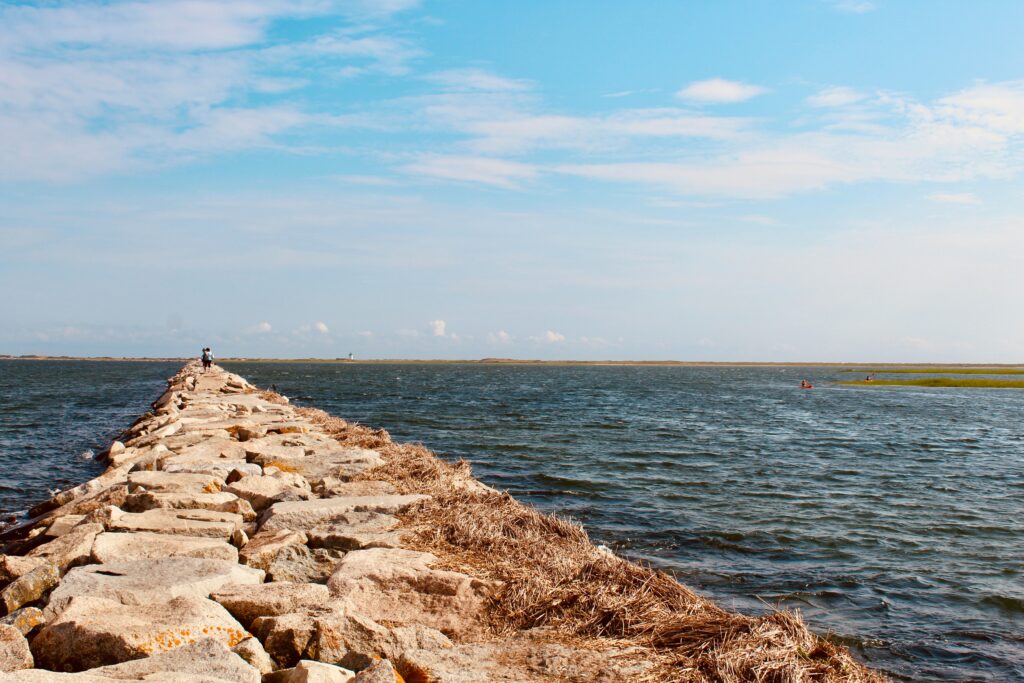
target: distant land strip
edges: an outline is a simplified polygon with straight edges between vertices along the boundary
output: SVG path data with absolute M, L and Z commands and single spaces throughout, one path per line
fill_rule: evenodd
M 940 378 L 907 379 L 893 380 L 880 380 L 841 382 L 836 384 L 854 386 L 905 386 L 947 388 L 995 388 L 1024 389 L 1024 380 L 1008 380 L 940 377 Z
M 459 359 L 415 359 L 393 358 L 367 359 L 329 358 L 286 358 L 227 357 L 216 359 L 221 363 L 285 363 L 379 365 L 407 364 L 412 365 L 524 365 L 547 366 L 668 366 L 691 367 L 738 367 L 821 368 L 853 373 L 980 374 L 1024 375 L 1024 364 L 969 364 L 829 362 L 765 361 L 695 361 L 673 360 L 574 360 L 570 359 L 550 360 L 503 358 Z M 0 360 L 57 361 L 156 362 L 185 362 L 191 357 L 145 357 L 18 355 L 0 354 Z

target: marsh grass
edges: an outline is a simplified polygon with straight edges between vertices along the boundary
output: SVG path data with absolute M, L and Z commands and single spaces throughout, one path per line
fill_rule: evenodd
M 543 626 L 562 643 L 619 652 L 633 648 L 633 655 L 653 664 L 635 683 L 754 681 L 769 683 L 882 683 L 886 677 L 857 663 L 847 649 L 811 633 L 797 612 L 779 611 L 757 617 L 730 612 L 689 590 L 668 574 L 625 560 L 594 546 L 579 523 L 541 512 L 476 481 L 467 462 L 445 463 L 420 444 L 395 444 L 386 432 L 348 423 L 319 410 L 299 407 L 299 412 L 345 445 L 373 448 L 381 454 L 384 464 L 361 475 L 360 479 L 389 481 L 402 493 L 426 493 L 432 497 L 399 516 L 407 538 L 406 547 L 435 554 L 440 567 L 465 572 L 493 583 L 488 627 L 495 638 Z
M 1024 380 L 1005 380 L 937 377 L 935 378 L 885 380 L 839 382 L 838 384 L 854 386 L 907 386 L 945 388 L 963 387 L 970 388 L 1001 388 L 1024 389 Z
M 1024 375 L 1024 368 L 1018 366 L 1008 367 L 967 367 L 933 366 L 931 367 L 886 367 L 842 370 L 839 372 L 850 373 L 871 374 L 875 373 L 882 374 L 945 374 L 968 375 Z

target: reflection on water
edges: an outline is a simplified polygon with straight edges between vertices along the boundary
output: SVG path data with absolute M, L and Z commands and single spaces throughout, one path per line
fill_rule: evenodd
M 849 376 L 817 370 L 744 368 L 240 364 L 231 368 L 264 387 L 273 383 L 293 399 L 369 425 L 385 427 L 396 439 L 421 441 L 445 457 L 470 459 L 479 478 L 543 508 L 572 515 L 586 525 L 595 541 L 677 573 L 680 579 L 738 610 L 759 611 L 767 604 L 800 609 L 814 628 L 854 648 L 866 661 L 914 680 L 1024 680 L 1024 560 L 1020 551 L 1024 528 L 1024 391 L 831 386 Z M 77 458 L 83 449 L 96 449 L 145 408 L 177 366 L 131 365 L 113 372 L 88 364 L 55 380 L 53 367 L 31 366 L 40 386 L 66 384 L 66 395 L 20 396 L 7 380 L 8 363 L 0 380 L 0 446 L 5 463 L 26 460 L 20 445 L 35 440 L 34 461 L 65 469 L 64 478 L 89 476 L 90 464 Z M 54 480 L 48 472 L 16 465 L 10 488 L 0 490 L 3 509 L 22 507 Z M 21 406 L 14 426 L 6 402 L 16 398 Z M 797 385 L 805 374 L 818 388 L 802 392 Z

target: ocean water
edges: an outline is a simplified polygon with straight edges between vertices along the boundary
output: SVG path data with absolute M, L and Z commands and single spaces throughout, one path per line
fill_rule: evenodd
M 906 680 L 1024 681 L 1024 391 L 836 386 L 850 375 L 820 369 L 742 368 L 271 364 L 226 364 L 262 387 L 272 384 L 295 401 L 388 431 L 398 440 L 421 441 L 444 457 L 469 459 L 479 478 L 530 503 L 583 521 L 595 541 L 674 573 L 681 581 L 733 608 L 751 613 L 778 606 L 800 610 L 814 629 L 850 646 L 863 660 Z M 92 477 L 99 466 L 82 454 L 98 450 L 148 406 L 178 364 L 0 362 L 0 459 L 6 475 L 0 485 L 0 512 L 17 511 L 46 496 L 46 488 Z M 805 375 L 817 387 L 807 392 L 796 386 Z

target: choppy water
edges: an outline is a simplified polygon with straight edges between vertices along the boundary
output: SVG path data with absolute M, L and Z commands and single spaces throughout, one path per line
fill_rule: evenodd
M 1024 391 L 998 390 L 840 387 L 828 384 L 850 376 L 819 370 L 743 368 L 240 364 L 229 367 L 265 387 L 272 383 L 293 399 L 366 424 L 385 427 L 398 440 L 420 440 L 445 457 L 469 459 L 480 479 L 543 508 L 568 514 L 584 522 L 595 540 L 676 573 L 682 581 L 737 609 L 757 612 L 769 604 L 801 609 L 813 628 L 849 644 L 868 662 L 911 680 L 1024 680 Z M 97 450 L 154 399 L 177 364 L 0 363 L 0 456 L 6 476 L 0 489 L 0 510 L 13 510 L 44 497 L 47 486 L 91 477 L 97 466 L 79 456 L 87 449 Z M 818 387 L 804 392 L 795 385 L 807 375 Z

